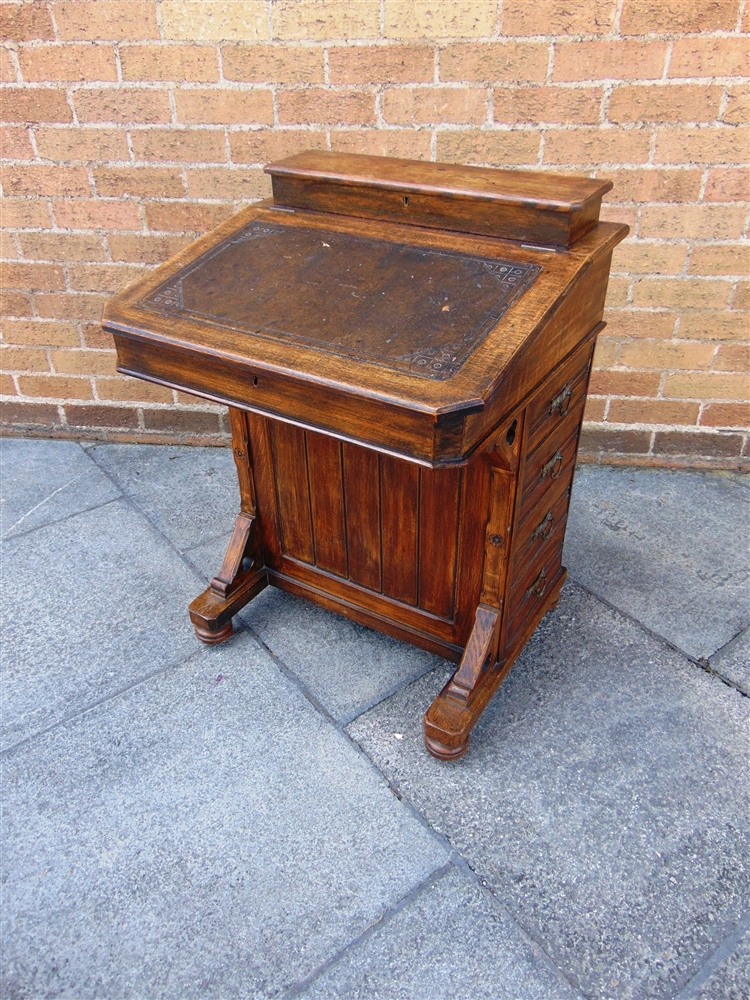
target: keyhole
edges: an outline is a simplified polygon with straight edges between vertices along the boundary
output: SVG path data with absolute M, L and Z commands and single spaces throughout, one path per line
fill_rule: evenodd
M 404 206 L 408 206 L 409 202 L 409 200 L 408 196 L 404 196 L 403 199 L 403 204 Z
M 257 386 L 258 382 L 258 380 L 257 376 L 253 376 L 253 377 L 252 381 L 254 386 Z
M 506 437 L 506 442 L 509 447 L 513 445 L 516 436 L 517 424 L 517 420 L 514 420 L 507 432 Z

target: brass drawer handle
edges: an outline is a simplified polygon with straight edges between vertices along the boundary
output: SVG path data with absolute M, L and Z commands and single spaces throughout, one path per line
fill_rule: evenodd
M 546 590 L 547 582 L 547 578 L 546 569 L 543 567 L 537 578 L 535 580 L 527 590 L 525 595 L 527 599 L 533 595 L 540 597 L 543 596 Z
M 556 480 L 559 476 L 561 472 L 563 461 L 563 457 L 559 449 L 554 456 L 542 467 L 540 474 L 540 479 L 544 479 L 549 471 L 551 479 Z
M 568 411 L 572 395 L 571 383 L 567 383 L 563 388 L 559 395 L 552 400 L 550 404 L 549 415 L 555 414 L 556 409 L 561 416 L 565 416 Z
M 538 537 L 545 541 L 548 538 L 552 530 L 554 520 L 550 509 L 544 518 L 537 526 L 532 533 L 531 538 L 532 541 Z

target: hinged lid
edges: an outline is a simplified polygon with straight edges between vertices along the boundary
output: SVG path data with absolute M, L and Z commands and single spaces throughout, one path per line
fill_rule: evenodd
M 306 151 L 265 167 L 272 178 L 274 202 L 278 205 L 491 236 L 531 243 L 567 247 L 597 224 L 602 197 L 612 186 L 612 182 L 555 174 L 513 170 L 501 170 L 352 154 Z

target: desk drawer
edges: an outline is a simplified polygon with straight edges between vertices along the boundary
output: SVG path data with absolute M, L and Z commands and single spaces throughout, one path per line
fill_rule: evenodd
M 537 504 L 518 527 L 513 556 L 511 573 L 513 579 L 524 572 L 524 567 L 535 560 L 547 541 L 557 529 L 564 526 L 567 518 L 571 487 L 571 474 L 555 488 L 543 495 Z
M 557 525 L 536 556 L 514 582 L 509 599 L 508 616 L 508 641 L 510 642 L 549 591 L 561 565 L 564 536 L 564 521 Z
M 565 419 L 585 399 L 592 349 L 592 345 L 587 345 L 586 350 L 577 352 L 548 378 L 528 408 L 528 422 L 527 453 L 531 454 Z
M 572 474 L 574 467 L 583 406 L 583 400 L 575 411 L 571 412 L 553 435 L 549 438 L 531 455 L 526 458 L 523 467 L 522 495 L 519 516 L 522 521 L 547 490 L 553 489 L 555 484 L 560 480 L 569 479 Z

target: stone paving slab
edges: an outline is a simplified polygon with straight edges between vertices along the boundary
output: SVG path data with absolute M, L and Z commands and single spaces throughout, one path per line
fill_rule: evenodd
M 680 994 L 677 1000 L 747 1000 L 750 993 L 750 913 L 748 911 L 735 932 L 717 951 L 701 970 Z
M 305 1000 L 473 1000 L 579 1000 L 580 996 L 563 978 L 537 946 L 527 938 L 504 909 L 463 873 L 453 869 L 422 891 L 399 912 L 335 964 L 307 990 L 298 995 Z
M 683 471 L 625 469 L 583 465 L 577 469 L 563 556 L 571 577 L 694 657 L 707 659 L 750 623 L 750 555 L 748 545 L 750 522 L 750 489 L 742 477 Z
M 393 785 L 465 858 L 577 988 L 589 998 L 672 998 L 696 973 L 733 928 L 750 902 L 750 830 L 748 824 L 748 700 L 577 587 L 567 586 L 556 611 L 547 616 L 475 730 L 467 757 L 444 765 L 427 756 L 422 747 L 421 716 L 451 671 L 436 670 L 359 718 L 347 728 Z
M 710 667 L 720 676 L 736 686 L 746 695 L 750 696 L 750 629 L 747 629 L 724 647 L 709 660 Z
M 99 506 L 120 495 L 120 491 L 91 460 L 76 442 L 51 440 L 29 440 L 17 438 L 0 438 L 0 474 L 2 494 L 0 505 L 0 532 L 4 538 L 26 533 L 42 525 L 57 522 L 76 513 Z
M 230 448 L 197 448 L 156 445 L 101 445 L 89 449 L 92 458 L 112 476 L 124 493 L 133 499 L 150 520 L 181 552 L 217 536 L 229 538 L 240 505 L 235 466 Z
M 201 588 L 201 580 L 123 499 L 4 542 L 0 602 L 4 654 L 1 746 L 5 748 L 151 673 L 177 663 L 200 649 L 187 615 L 187 605 Z
M 264 642 L 304 684 L 338 722 L 347 722 L 396 688 L 445 662 L 440 658 L 319 608 L 275 588 L 268 588 L 243 609 L 240 616 Z
M 272 998 L 315 971 L 448 861 L 448 850 L 398 801 L 369 763 L 336 728 L 322 718 L 282 674 L 247 632 L 147 681 L 7 754 L 4 763 L 4 818 L 3 997 L 69 996 L 77 998 Z

